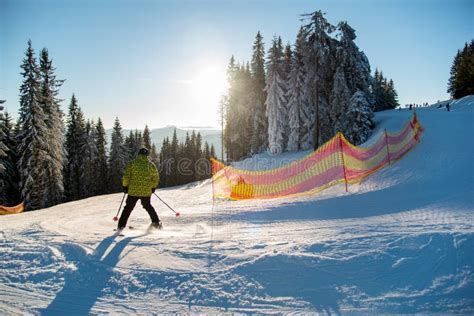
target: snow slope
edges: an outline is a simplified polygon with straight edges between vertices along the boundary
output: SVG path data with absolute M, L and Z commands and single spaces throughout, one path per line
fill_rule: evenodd
M 434 107 L 419 109 L 417 113 L 426 130 L 420 144 L 399 162 L 373 175 L 360 184 L 350 186 L 347 194 L 342 186 L 333 187 L 315 196 L 257 201 L 217 201 L 213 207 L 211 182 L 207 181 L 173 189 L 159 190 L 158 194 L 182 213 L 178 219 L 154 198 L 153 202 L 165 224 L 163 231 L 147 233 L 147 213 L 139 207 L 132 214 L 130 223 L 139 229 L 126 231 L 126 237 L 114 237 L 111 231 L 115 224 L 112 220 L 121 199 L 121 194 L 95 197 L 29 213 L 0 217 L 0 314 L 80 315 L 85 314 L 129 314 L 223 312 L 253 313 L 302 312 L 355 314 L 402 313 L 474 313 L 474 164 L 473 141 L 474 95 L 453 103 L 451 112 Z M 377 113 L 378 128 L 373 135 L 386 128 L 393 131 L 399 130 L 411 115 L 409 110 L 395 110 Z M 245 162 L 263 168 L 281 164 L 284 159 L 296 159 L 305 153 L 275 157 L 260 155 Z

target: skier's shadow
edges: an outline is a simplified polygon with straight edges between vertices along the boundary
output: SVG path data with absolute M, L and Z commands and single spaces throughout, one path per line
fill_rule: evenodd
M 89 314 L 93 306 L 100 297 L 104 294 L 104 290 L 114 293 L 119 289 L 108 283 L 114 273 L 113 269 L 119 261 L 121 254 L 127 245 L 135 238 L 140 236 L 126 238 L 116 243 L 106 256 L 102 258 L 117 236 L 113 235 L 104 239 L 96 248 L 91 255 L 86 254 L 83 248 L 73 243 L 67 243 L 62 246 L 62 250 L 67 260 L 74 262 L 76 266 L 75 270 L 66 272 L 64 278 L 64 285 L 51 303 L 45 308 L 40 311 L 41 315 L 85 315 Z

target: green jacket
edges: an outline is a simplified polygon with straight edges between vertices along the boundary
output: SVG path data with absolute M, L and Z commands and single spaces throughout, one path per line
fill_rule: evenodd
M 122 184 L 124 187 L 128 187 L 128 193 L 130 196 L 141 197 L 147 197 L 151 196 L 152 192 L 152 188 L 157 188 L 159 181 L 159 175 L 156 166 L 152 162 L 148 160 L 147 156 L 143 155 L 138 155 L 138 157 L 129 163 L 126 168 L 122 180 Z

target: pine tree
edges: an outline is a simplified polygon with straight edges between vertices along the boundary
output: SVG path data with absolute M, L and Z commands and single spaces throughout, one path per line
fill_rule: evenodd
M 462 51 L 458 51 L 453 61 L 453 64 L 451 68 L 449 81 L 448 82 L 448 91 L 454 99 L 458 99 L 468 95 L 474 94 L 474 40 L 471 40 L 470 44 L 466 43 Z
M 2 189 L 0 192 L 0 205 L 16 205 L 21 201 L 21 197 L 18 186 L 19 180 L 17 165 L 18 158 L 16 154 L 16 139 L 12 123 L 11 118 L 6 111 L 5 114 L 2 118 L 3 113 L 0 108 L 0 166 L 0 186 Z
M 332 135 L 332 127 L 329 121 L 329 100 L 332 90 L 333 75 L 335 70 L 334 45 L 334 40 L 328 35 L 335 31 L 335 27 L 326 20 L 322 11 L 316 11 L 310 14 L 304 15 L 310 21 L 304 26 L 304 31 L 306 35 L 306 50 L 305 55 L 306 74 L 306 89 L 308 100 L 314 108 L 314 119 L 310 118 L 314 123 L 312 131 L 312 146 L 316 148 Z
M 291 70 L 289 75 L 287 95 L 288 105 L 289 137 L 287 148 L 288 151 L 297 151 L 302 149 L 305 150 L 311 148 L 311 141 L 310 134 L 312 122 L 311 121 L 311 108 L 307 99 L 305 88 L 305 75 L 304 56 L 305 36 L 303 28 L 300 28 L 295 45 L 294 51 L 291 62 Z
M 111 192 L 120 192 L 122 189 L 122 177 L 124 170 L 126 166 L 127 156 L 126 150 L 124 144 L 124 140 L 122 132 L 122 128 L 118 119 L 116 117 L 111 137 L 111 141 L 109 161 L 109 183 Z
M 167 187 L 169 184 L 169 167 L 168 169 L 169 151 L 170 143 L 168 137 L 166 137 L 163 141 L 161 149 L 159 155 L 159 163 L 160 181 L 159 186 L 162 187 Z
M 169 185 L 172 186 L 177 185 L 179 179 L 178 174 L 178 170 L 177 165 L 179 158 L 178 153 L 179 155 L 179 143 L 178 141 L 176 128 L 175 127 L 173 134 L 169 149 L 169 157 L 170 161 L 168 162 L 169 164 Z
M 46 116 L 41 105 L 40 84 L 40 76 L 33 49 L 30 41 L 28 41 L 28 45 L 23 62 L 21 66 L 22 70 L 23 81 L 20 90 L 20 106 L 18 123 L 17 146 L 17 152 L 19 157 L 18 166 L 20 174 L 20 188 L 22 196 L 26 203 L 26 210 L 32 210 L 37 209 L 41 207 L 43 200 L 45 183 L 44 182 L 45 176 L 44 161 L 48 159 L 48 128 L 45 122 Z
M 226 126 L 226 115 L 229 104 L 229 100 L 227 96 L 223 95 L 220 99 L 219 104 L 219 108 L 218 112 L 219 116 L 219 122 L 221 126 L 221 160 L 224 161 L 224 152 L 225 148 L 224 139 L 225 141 L 224 130 L 225 132 L 224 126 Z M 255 132 L 255 128 L 254 126 L 254 130 Z M 255 142 L 255 137 L 254 140 Z
M 253 128 L 253 116 L 251 104 L 253 103 L 252 94 L 252 78 L 249 65 L 245 66 L 241 65 L 237 67 L 232 58 L 228 70 L 233 72 L 228 74 L 229 80 L 229 86 L 228 106 L 226 114 L 225 143 L 227 158 L 232 161 L 240 159 L 248 155 L 251 151 L 251 136 Z
M 10 149 L 6 143 L 6 135 L 5 120 L 3 112 L 3 108 L 2 104 L 6 101 L 0 99 L 0 188 L 3 188 L 0 192 L 0 204 L 8 205 L 8 197 L 7 193 L 8 181 L 8 165 L 7 161 L 9 154 Z
M 4 128 L 5 122 L 5 120 L 3 112 L 4 106 L 0 105 L 0 177 L 2 177 L 3 178 L 6 173 L 7 168 L 6 165 L 6 159 L 8 156 L 9 149 L 5 143 L 6 135 Z M 4 182 L 1 182 L 2 186 L 0 187 L 4 188 L 5 186 Z M 5 102 L 4 100 L 0 100 L 0 104 L 3 104 Z
M 86 162 L 84 156 L 84 150 L 87 140 L 85 118 L 74 94 L 73 94 L 70 102 L 66 128 L 66 140 L 65 145 L 67 154 L 65 172 L 65 178 L 66 196 L 68 200 L 75 200 L 79 199 L 85 195 L 83 195 L 82 176 Z
M 48 134 L 47 138 L 48 148 L 48 154 L 47 158 L 44 162 L 44 178 L 42 181 L 44 184 L 44 191 L 43 200 L 41 204 L 42 208 L 51 206 L 59 203 L 63 198 L 64 191 L 63 172 L 65 155 L 64 142 L 64 131 L 63 114 L 60 108 L 58 96 L 60 86 L 64 81 L 56 79 L 55 70 L 49 57 L 48 50 L 43 48 L 40 58 L 40 75 L 41 79 L 40 90 L 40 103 L 45 114 L 45 120 Z
M 108 171 L 106 143 L 106 134 L 103 125 L 102 121 L 99 117 L 96 127 L 96 135 L 97 133 L 96 145 L 98 153 L 98 169 L 96 177 L 97 177 L 97 194 L 104 194 L 109 192 L 108 181 L 109 177 L 108 176 Z
M 124 146 L 126 154 L 126 163 L 127 163 L 134 159 L 137 153 L 137 134 L 136 134 L 131 130 L 130 129 L 129 135 L 125 137 L 124 144 Z
M 334 127 L 334 131 L 337 132 L 339 131 L 346 135 L 346 126 L 354 123 L 349 121 L 346 115 L 348 113 L 350 100 L 352 95 L 348 88 L 344 73 L 344 68 L 341 66 L 337 68 L 334 78 L 333 88 L 330 100 L 331 105 L 332 109 L 331 114 L 331 120 Z
M 358 144 L 362 143 L 367 140 L 370 135 L 370 130 L 372 126 L 371 118 L 373 114 L 372 113 L 372 105 L 368 99 L 366 93 L 359 91 L 355 93 L 351 98 L 349 106 L 348 113 L 346 113 L 347 119 L 352 123 L 345 133 L 346 138 L 353 144 Z
M 331 105 L 330 120 L 333 130 L 330 136 L 334 135 L 337 131 L 341 131 L 349 139 L 356 140 L 358 144 L 365 141 L 370 134 L 373 101 L 370 87 L 371 79 L 370 65 L 366 56 L 357 46 L 354 41 L 356 37 L 354 29 L 345 22 L 338 23 L 338 29 L 340 33 L 340 41 L 336 42 L 336 57 L 337 65 L 333 83 L 333 88 L 330 100 Z M 365 120 L 361 117 L 367 117 L 369 123 L 365 125 Z M 363 111 L 358 117 L 356 111 Z M 368 107 L 364 107 L 366 101 Z M 358 136 L 353 134 L 358 132 Z
M 144 147 L 148 149 L 149 150 L 151 150 L 152 146 L 151 136 L 150 131 L 147 125 L 146 124 L 143 134 L 143 141 Z
M 89 197 L 98 194 L 98 190 L 99 186 L 98 180 L 96 176 L 99 172 L 99 154 L 97 146 L 97 133 L 95 127 L 94 121 L 88 121 L 85 128 L 86 134 L 86 140 L 84 144 L 84 148 L 82 149 L 83 155 L 83 164 L 84 162 L 83 172 L 81 175 L 81 197 Z
M 374 111 L 380 111 L 392 109 L 396 108 L 399 104 L 398 99 L 398 95 L 395 89 L 394 84 L 392 79 L 388 80 L 384 77 L 383 72 L 376 69 L 372 83 L 372 99 L 374 103 Z
M 285 86 L 282 63 L 283 57 L 281 38 L 277 38 L 275 37 L 272 42 L 272 46 L 269 50 L 267 64 L 267 81 L 265 90 L 267 93 L 267 98 L 265 103 L 266 107 L 266 115 L 268 119 L 268 126 L 269 148 L 271 153 L 276 154 L 280 153 L 285 149 L 284 138 L 284 131 L 285 121 L 287 117 L 286 109 Z
M 266 98 L 265 85 L 265 54 L 263 38 L 259 32 L 258 32 L 255 39 L 253 47 L 253 53 L 251 63 L 252 99 L 252 113 L 253 120 L 250 144 L 251 143 L 251 153 L 257 153 L 265 149 L 268 144 L 268 135 L 267 137 L 268 124 L 265 112 L 265 102 Z

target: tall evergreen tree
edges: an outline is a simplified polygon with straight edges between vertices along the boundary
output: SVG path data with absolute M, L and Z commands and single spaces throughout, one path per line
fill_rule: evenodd
M 65 144 L 67 155 L 65 171 L 65 178 L 66 196 L 68 200 L 77 200 L 84 196 L 82 186 L 82 175 L 84 171 L 85 162 L 84 155 L 84 150 L 87 140 L 86 127 L 85 118 L 74 94 L 73 94 L 70 102 L 66 130 L 66 140 Z
M 218 112 L 219 116 L 219 122 L 221 126 L 221 155 L 220 159 L 223 161 L 225 160 L 224 157 L 225 143 L 224 145 L 225 138 L 224 134 L 225 130 L 224 126 L 226 126 L 226 116 L 227 110 L 229 106 L 229 100 L 227 96 L 228 95 L 223 95 L 220 100 L 219 103 L 219 108 Z M 254 142 L 251 143 L 255 143 L 255 139 L 254 137 Z M 255 132 L 255 127 L 254 130 Z
M 339 22 L 338 27 L 340 41 L 336 42 L 336 54 L 335 58 L 337 63 L 336 71 L 334 76 L 332 92 L 330 99 L 331 106 L 330 119 L 330 123 L 333 129 L 331 136 L 340 130 L 349 139 L 355 140 L 357 144 L 365 141 L 370 134 L 373 101 L 370 87 L 371 79 L 370 65 L 367 58 L 364 53 L 360 51 L 354 41 L 356 37 L 354 29 L 345 22 Z M 356 116 L 357 110 L 361 112 Z M 358 132 L 358 136 L 353 134 Z
M 59 203 L 63 198 L 64 188 L 63 173 L 65 155 L 64 142 L 64 131 L 63 114 L 60 108 L 58 96 L 60 86 L 64 81 L 56 79 L 55 69 L 52 65 L 52 61 L 49 57 L 48 50 L 43 47 L 40 57 L 40 76 L 41 80 L 40 89 L 40 103 L 45 114 L 45 120 L 48 134 L 47 138 L 48 148 L 48 154 L 47 159 L 43 161 L 44 165 L 44 193 L 41 207 L 48 207 Z
M 372 99 L 374 103 L 374 111 L 381 111 L 386 110 L 393 109 L 399 106 L 398 97 L 397 93 L 395 89 L 394 84 L 392 79 L 388 80 L 384 77 L 382 71 L 379 72 L 376 68 L 372 84 Z
M 312 109 L 309 105 L 307 98 L 305 87 L 305 75 L 306 77 L 304 62 L 305 34 L 303 28 L 300 28 L 295 45 L 294 51 L 291 62 L 291 70 L 289 75 L 287 95 L 288 103 L 289 137 L 287 149 L 289 151 L 305 150 L 311 148 L 311 141 L 310 137 Z
M 248 155 L 251 151 L 251 140 L 253 116 L 251 104 L 253 103 L 252 94 L 252 85 L 250 67 L 241 65 L 237 67 L 234 62 L 232 58 L 228 70 L 232 72 L 228 74 L 229 80 L 229 89 L 228 106 L 226 116 L 225 139 L 225 143 L 227 158 L 232 161 L 240 159 Z
M 98 182 L 97 175 L 99 172 L 99 154 L 97 146 L 97 132 L 93 121 L 87 121 L 85 129 L 86 133 L 86 140 L 84 144 L 84 148 L 82 149 L 83 155 L 83 164 L 84 162 L 83 172 L 81 176 L 81 197 L 89 197 L 98 194 L 99 183 Z
M 328 35 L 335 31 L 335 27 L 327 21 L 322 11 L 317 11 L 304 16 L 310 20 L 304 27 L 307 45 L 306 46 L 307 50 L 304 55 L 307 75 L 306 76 L 306 89 L 309 102 L 314 106 L 314 124 L 312 142 L 313 147 L 316 148 L 332 135 L 332 127 L 327 119 L 330 111 L 329 106 L 329 100 L 332 89 L 333 76 L 335 67 L 334 50 L 334 40 Z
M 108 181 L 109 177 L 108 176 L 108 171 L 106 143 L 106 134 L 103 125 L 102 121 L 99 117 L 96 127 L 96 135 L 97 133 L 96 145 L 98 153 L 98 171 L 96 176 L 97 178 L 97 194 L 104 194 L 109 192 Z
M 255 38 L 251 63 L 252 99 L 252 113 L 253 121 L 251 139 L 250 141 L 251 145 L 251 152 L 254 153 L 260 152 L 266 148 L 268 144 L 268 124 L 265 112 L 265 102 L 266 98 L 265 83 L 265 54 L 263 38 L 259 31 Z
M 26 203 L 26 210 L 32 210 L 37 209 L 41 207 L 43 201 L 45 172 L 43 164 L 48 158 L 48 128 L 46 124 L 46 116 L 41 105 L 40 84 L 40 78 L 38 66 L 35 58 L 33 49 L 30 41 L 28 41 L 28 45 L 23 62 L 21 66 L 22 70 L 23 81 L 20 90 L 20 106 L 18 123 L 17 146 L 17 150 L 19 158 L 18 163 L 18 167 L 20 174 L 20 188 L 22 196 Z
M 143 132 L 143 144 L 146 149 L 151 150 L 152 146 L 151 136 L 150 131 L 147 125 L 145 125 L 145 128 Z
M 6 101 L 0 99 L 0 175 L 1 179 L 2 179 L 6 172 L 7 168 L 6 163 L 6 159 L 8 156 L 9 149 L 5 143 L 6 135 L 4 125 L 5 127 L 5 120 L 3 112 L 4 108 L 1 104 L 2 104 Z M 1 182 L 2 186 L 0 186 L 4 189 L 5 185 L 3 181 Z
M 124 140 L 122 132 L 122 128 L 117 117 L 114 124 L 113 131 L 111 137 L 111 141 L 109 161 L 109 183 L 111 192 L 120 192 L 122 189 L 122 177 L 124 170 L 126 166 L 127 159 L 127 155 L 126 150 L 124 144 Z
M 124 146 L 126 154 L 126 161 L 127 163 L 134 159 L 136 155 L 137 151 L 137 134 L 130 130 L 129 134 L 125 138 L 124 142 Z
M 17 165 L 18 158 L 16 154 L 16 138 L 11 118 L 6 111 L 4 116 L 1 109 L 0 112 L 0 164 L 4 168 L 0 167 L 0 186 L 2 189 L 0 193 L 0 205 L 16 205 L 21 201 L 21 197 L 18 186 L 19 180 Z
M 367 140 L 370 135 L 370 130 L 372 126 L 372 120 L 371 122 L 372 112 L 371 108 L 372 106 L 370 100 L 367 99 L 367 95 L 361 91 L 358 91 L 352 95 L 349 106 L 348 113 L 346 114 L 347 120 L 353 123 L 346 127 L 346 131 L 345 135 L 350 142 L 354 144 L 358 144 L 362 143 Z
M 269 49 L 267 63 L 267 81 L 265 89 L 267 93 L 266 106 L 266 115 L 268 119 L 268 125 L 269 147 L 270 151 L 274 154 L 280 153 L 285 149 L 284 138 L 284 131 L 285 121 L 287 117 L 286 108 L 285 86 L 282 59 L 283 61 L 283 54 L 281 42 L 281 38 L 277 38 L 275 37 L 272 42 L 272 47 Z
M 458 51 L 453 61 L 450 73 L 450 77 L 448 83 L 448 92 L 453 98 L 457 99 L 461 98 L 465 96 L 474 94 L 474 40 L 471 40 L 470 44 L 466 43 L 462 51 Z
M 0 188 L 3 188 L 0 192 L 0 204 L 7 205 L 9 201 L 8 200 L 7 190 L 8 184 L 8 165 L 7 161 L 10 149 L 7 147 L 6 140 L 6 135 L 5 120 L 3 112 L 3 108 L 2 104 L 6 101 L 0 99 Z

